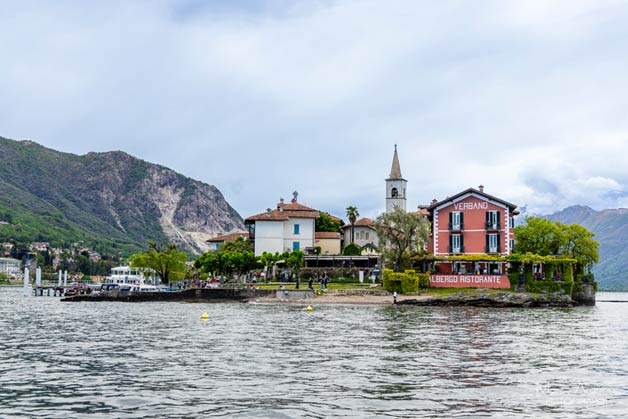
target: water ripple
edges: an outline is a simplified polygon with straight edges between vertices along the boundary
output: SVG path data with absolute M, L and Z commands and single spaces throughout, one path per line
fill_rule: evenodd
M 321 418 L 506 417 L 525 418 L 622 417 L 628 409 L 628 329 L 626 304 L 600 303 L 596 308 L 519 310 L 509 309 L 349 306 L 318 306 L 310 313 L 295 305 L 162 303 L 61 303 L 55 298 L 23 298 L 19 289 L 0 289 L 0 418 L 193 418 L 216 417 L 243 418 Z M 209 312 L 210 321 L 199 319 L 202 311 Z

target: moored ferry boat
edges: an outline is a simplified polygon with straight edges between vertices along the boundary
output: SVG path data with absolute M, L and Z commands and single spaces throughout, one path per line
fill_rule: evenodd
M 129 266 L 120 266 L 111 268 L 111 275 L 106 278 L 106 282 L 112 284 L 118 284 L 155 285 L 159 283 L 159 280 L 153 275 L 146 276 L 144 272 Z

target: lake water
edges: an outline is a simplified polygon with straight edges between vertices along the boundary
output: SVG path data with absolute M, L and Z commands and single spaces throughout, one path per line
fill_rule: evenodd
M 241 418 L 412 418 L 416 417 L 615 418 L 628 416 L 628 303 L 599 302 L 596 307 L 569 309 L 500 309 L 315 305 L 311 313 L 299 305 L 222 303 L 63 303 L 52 297 L 23 298 L 20 289 L 0 288 L 0 418 L 195 418 L 218 417 Z M 628 294 L 598 294 L 598 300 L 628 300 Z M 203 311 L 209 312 L 210 321 L 199 319 Z

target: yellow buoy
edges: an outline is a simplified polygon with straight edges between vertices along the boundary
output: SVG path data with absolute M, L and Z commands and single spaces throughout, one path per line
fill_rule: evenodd
M 313 310 L 312 306 L 308 306 L 306 310 L 309 311 L 313 311 Z
M 201 319 L 208 319 L 209 317 L 208 313 L 207 312 L 203 312 L 201 315 Z

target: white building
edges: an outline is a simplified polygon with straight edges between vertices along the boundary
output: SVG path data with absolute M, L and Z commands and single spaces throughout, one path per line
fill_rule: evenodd
M 22 276 L 21 265 L 21 261 L 17 259 L 9 258 L 0 258 L 0 272 L 6 273 L 9 278 L 16 278 Z
M 282 198 L 275 209 L 268 208 L 266 212 L 249 217 L 245 220 L 245 224 L 249 226 L 250 232 L 250 239 L 254 241 L 255 255 L 258 256 L 266 252 L 272 253 L 299 250 L 307 252 L 315 247 L 315 219 L 319 217 L 319 211 L 301 204 L 297 202 L 298 193 L 294 192 L 294 198 L 287 205 Z
M 379 244 L 379 240 L 375 228 L 374 220 L 365 217 L 357 220 L 354 225 L 353 243 L 360 247 L 363 255 L 374 254 L 378 254 Z M 351 224 L 347 224 L 342 227 L 344 239 L 344 247 L 351 243 Z

